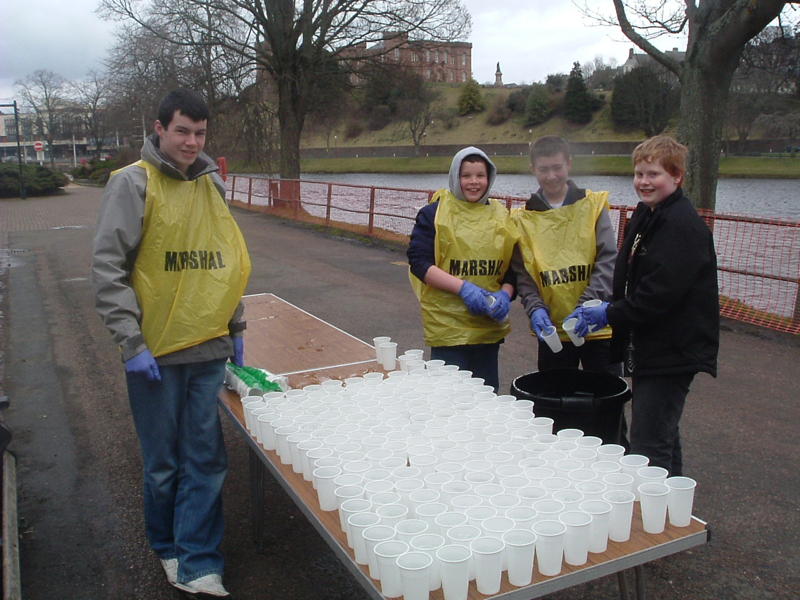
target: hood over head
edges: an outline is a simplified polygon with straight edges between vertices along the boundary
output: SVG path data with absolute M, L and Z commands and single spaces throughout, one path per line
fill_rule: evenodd
M 477 155 L 486 160 L 488 167 L 488 184 L 486 192 L 478 202 L 486 203 L 497 174 L 497 170 L 494 164 L 487 155 L 477 147 L 471 146 L 462 149 L 456 153 L 452 160 L 449 173 L 449 189 L 452 194 L 460 200 L 465 200 L 460 183 L 460 168 L 465 157 L 472 155 Z

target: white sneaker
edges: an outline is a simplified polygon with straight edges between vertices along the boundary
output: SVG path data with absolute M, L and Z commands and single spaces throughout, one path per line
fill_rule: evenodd
M 178 559 L 176 558 L 169 559 L 160 559 L 160 561 L 165 573 L 167 581 L 172 585 L 175 585 L 177 581 Z
M 209 574 L 196 579 L 184 584 L 176 582 L 174 586 L 179 589 L 190 594 L 201 595 L 224 598 L 230 596 L 229 592 L 223 587 L 221 575 L 217 574 Z

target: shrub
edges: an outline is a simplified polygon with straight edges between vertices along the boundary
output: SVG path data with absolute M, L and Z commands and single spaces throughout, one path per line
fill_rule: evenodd
M 87 163 L 83 164 L 75 168 L 71 172 L 72 176 L 77 179 L 89 180 L 90 182 L 104 185 L 107 181 L 109 176 L 112 171 L 128 163 L 122 163 L 115 159 L 92 159 Z
M 508 120 L 511 116 L 512 112 L 508 107 L 502 98 L 498 98 L 492 106 L 486 117 L 487 124 L 494 126 L 500 125 Z
M 392 113 L 391 108 L 387 105 L 376 105 L 370 112 L 367 125 L 370 130 L 375 131 L 382 129 L 390 123 L 392 118 Z
M 480 85 L 473 79 L 469 79 L 462 87 L 458 102 L 458 109 L 459 115 L 463 116 L 475 113 L 482 112 L 485 108 L 485 104 L 481 92 Z
M 67 184 L 67 178 L 62 174 L 38 165 L 23 165 L 22 169 L 26 195 L 32 196 L 53 194 Z M 16 197 L 20 196 L 19 168 L 17 164 L 6 163 L 0 165 L 0 197 Z
M 345 128 L 344 135 L 346 139 L 352 139 L 360 136 L 363 131 L 363 127 L 360 122 L 349 121 Z

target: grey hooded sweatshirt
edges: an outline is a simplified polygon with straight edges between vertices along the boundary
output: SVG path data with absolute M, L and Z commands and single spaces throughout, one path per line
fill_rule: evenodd
M 411 235 L 407 254 L 411 272 L 423 282 L 428 269 L 435 264 L 435 218 L 438 207 L 438 200 L 421 208 L 417 215 Z M 478 155 L 485 159 L 488 165 L 488 184 L 486 192 L 479 202 L 488 203 L 491 189 L 496 177 L 497 170 L 494 164 L 484 152 L 478 148 L 470 146 L 458 151 L 453 158 L 450 166 L 448 183 L 450 192 L 458 199 L 466 201 L 460 185 L 460 171 L 463 160 L 470 155 Z M 507 275 L 511 275 L 510 268 Z
M 141 311 L 130 280 L 143 232 L 147 177 L 145 169 L 135 165 L 129 165 L 113 176 L 105 187 L 93 245 L 92 280 L 95 291 L 96 309 L 119 346 L 122 360 L 126 361 L 147 349 L 140 327 Z M 158 149 L 159 139 L 155 133 L 146 139 L 140 157 L 170 177 L 189 181 L 209 175 L 220 192 L 220 202 L 225 202 L 225 186 L 217 172 L 217 166 L 208 155 L 201 153 L 185 175 Z M 193 363 L 229 357 L 233 354 L 233 344 L 229 334 L 182 350 L 158 357 L 157 362 L 164 365 Z M 246 326 L 243 317 L 243 306 L 240 302 L 229 324 L 230 335 L 240 335 Z

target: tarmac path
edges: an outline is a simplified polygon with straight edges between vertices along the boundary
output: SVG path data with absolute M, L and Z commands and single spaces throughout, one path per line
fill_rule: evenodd
M 64 195 L 42 198 L 0 200 L 0 389 L 12 402 L 4 416 L 14 435 L 10 448 L 18 458 L 20 540 L 24 599 L 33 600 L 171 599 L 180 597 L 164 581 L 162 571 L 143 538 L 139 448 L 127 405 L 123 373 L 116 348 L 94 311 L 89 275 L 91 239 L 102 190 L 96 188 L 70 186 Z M 797 544 L 800 533 L 798 442 L 800 387 L 797 382 L 800 345 L 798 338 L 724 321 L 718 380 L 701 374 L 695 379 L 683 420 L 684 456 L 687 473 L 699 481 L 694 513 L 709 522 L 713 533 L 711 544 L 646 565 L 649 599 L 794 599 L 800 589 Z M 257 214 L 234 210 L 254 260 L 248 293 L 272 292 L 364 340 L 383 334 L 392 336 L 402 349 L 423 346 L 417 303 L 408 284 L 403 250 L 350 239 Z M 250 534 L 247 448 L 224 418 L 230 466 L 224 497 L 226 521 L 226 584 L 237 599 L 358 600 L 367 597 L 277 484 L 268 480 L 265 551 L 259 554 Z M 535 352 L 522 309 L 517 302 L 510 317 L 515 328 L 501 350 L 502 388 L 507 389 L 514 376 L 535 370 Z M 556 600 L 618 598 L 614 576 L 551 595 Z

